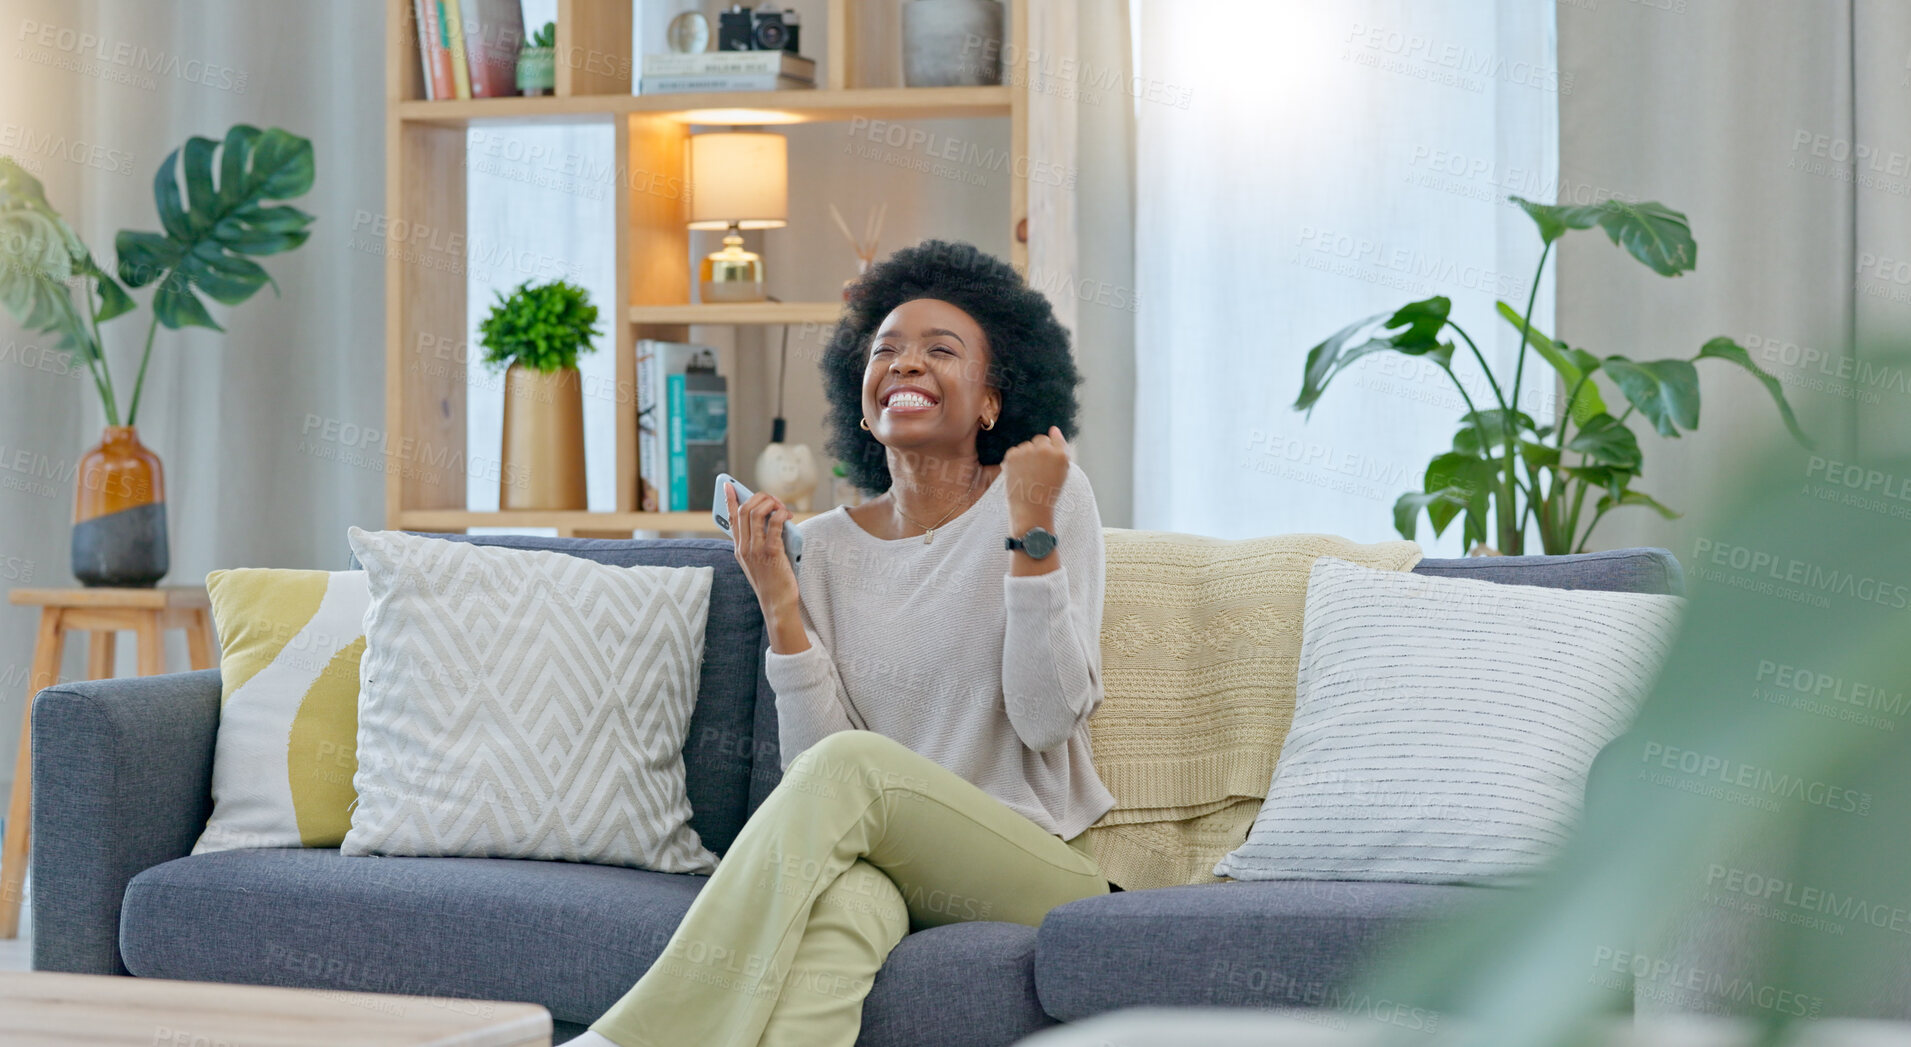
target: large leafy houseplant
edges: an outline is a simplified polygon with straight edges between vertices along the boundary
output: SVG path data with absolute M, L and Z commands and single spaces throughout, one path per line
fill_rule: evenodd
M 1764 383 L 1792 437 L 1809 448 L 1777 379 L 1756 365 L 1747 350 L 1725 335 L 1709 339 L 1690 358 L 1637 361 L 1621 355 L 1600 356 L 1547 335 L 1531 324 L 1540 279 L 1554 243 L 1570 230 L 1598 227 L 1633 257 L 1662 276 L 1675 277 L 1695 267 L 1697 248 L 1685 216 L 1656 202 L 1630 203 L 1614 200 L 1583 206 L 1546 205 L 1510 197 L 1535 221 L 1543 245 L 1524 314 L 1500 300 L 1496 310 L 1521 336 L 1510 382 L 1491 368 L 1472 337 L 1450 317 L 1450 299 L 1438 295 L 1352 323 L 1309 350 L 1296 409 L 1310 412 L 1333 379 L 1367 354 L 1388 351 L 1429 360 L 1452 380 L 1467 406 L 1451 447 L 1428 463 L 1423 490 L 1404 493 L 1393 507 L 1396 530 L 1413 540 L 1423 511 L 1437 536 L 1460 517 L 1467 546 L 1493 541 L 1507 555 L 1524 552 L 1528 530 L 1536 527 L 1543 553 L 1583 552 L 1592 532 L 1609 511 L 1628 506 L 1647 507 L 1670 519 L 1680 514 L 1631 484 L 1643 473 L 1643 451 L 1627 422 L 1638 413 L 1662 436 L 1675 437 L 1699 424 L 1700 388 L 1696 362 L 1715 359 L 1745 369 Z M 1537 420 L 1519 409 L 1530 345 L 1565 389 L 1564 408 L 1556 419 Z M 1454 371 L 1455 335 L 1483 370 L 1493 402 L 1478 405 Z M 1623 411 L 1611 413 L 1609 395 L 1625 402 Z
M 314 184 L 313 150 L 310 141 L 275 127 L 265 131 L 240 123 L 229 130 L 222 143 L 196 135 L 166 156 L 152 184 L 162 232 L 120 231 L 116 238 L 116 278 L 102 269 L 74 231 L 47 202 L 40 183 L 11 160 L 0 158 L 0 300 L 30 330 L 57 336 L 56 346 L 77 356 L 95 382 L 109 426 L 134 425 L 157 329 L 193 326 L 222 330 L 200 298 L 201 293 L 224 305 L 240 305 L 267 283 L 279 289 L 265 269 L 251 258 L 289 251 L 305 242 L 312 217 L 294 207 L 268 203 L 301 196 Z M 137 289 L 153 284 L 152 315 L 123 421 L 99 326 L 137 308 L 127 288 Z
M 312 217 L 292 206 L 272 203 L 303 195 L 314 182 L 311 142 L 278 128 L 263 131 L 242 124 L 229 129 L 222 143 L 195 135 L 164 159 L 152 184 L 162 232 L 121 230 L 116 237 L 117 262 L 109 274 L 47 200 L 40 183 L 12 160 L 0 158 L 0 302 L 31 331 L 54 336 L 54 347 L 83 363 L 99 395 L 107 425 L 100 442 L 78 461 L 72 550 L 72 573 L 87 585 L 151 586 L 168 571 L 163 473 L 158 455 L 140 444 L 135 427 L 157 330 L 196 326 L 221 331 L 200 295 L 229 306 L 243 303 L 266 284 L 278 285 L 254 258 L 288 251 L 305 242 Z M 137 308 L 130 290 L 152 285 L 151 314 L 124 418 L 100 326 Z

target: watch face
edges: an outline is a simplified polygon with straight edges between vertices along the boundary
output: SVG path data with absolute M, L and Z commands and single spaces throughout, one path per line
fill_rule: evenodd
M 1056 539 L 1054 535 L 1044 529 L 1038 528 L 1032 528 L 1025 536 L 1023 540 L 1025 548 L 1029 555 L 1037 559 L 1045 558 L 1056 546 Z

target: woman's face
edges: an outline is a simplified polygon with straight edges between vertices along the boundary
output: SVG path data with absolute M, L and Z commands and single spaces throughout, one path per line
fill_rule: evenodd
M 884 318 L 869 346 L 863 388 L 863 409 L 873 435 L 887 447 L 900 450 L 919 449 L 944 454 L 972 451 L 983 418 L 994 420 L 1000 412 L 1000 397 L 987 383 L 990 348 L 980 327 L 965 311 L 946 301 L 925 298 L 905 301 Z M 904 388 L 919 391 L 928 402 L 897 395 Z

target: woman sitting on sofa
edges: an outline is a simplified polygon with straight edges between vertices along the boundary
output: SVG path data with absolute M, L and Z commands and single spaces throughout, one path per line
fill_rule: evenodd
M 853 1045 L 860 1030 L 862 1002 L 887 955 L 909 930 L 974 919 L 1038 924 L 1051 907 L 1112 889 L 1079 835 L 1115 804 L 1092 765 L 1088 721 L 1101 702 L 1100 631 L 1104 578 L 1101 520 L 1086 475 L 1068 456 L 1080 377 L 1050 304 L 1008 265 L 967 245 L 931 240 L 899 251 L 858 280 L 821 366 L 834 430 L 827 444 L 859 489 L 882 494 L 805 520 L 801 563 L 790 563 L 782 539 L 792 514 L 767 492 L 729 503 L 738 562 L 756 593 L 770 638 L 765 673 L 775 692 L 785 776 L 744 827 L 653 966 L 577 1043 L 625 1047 Z

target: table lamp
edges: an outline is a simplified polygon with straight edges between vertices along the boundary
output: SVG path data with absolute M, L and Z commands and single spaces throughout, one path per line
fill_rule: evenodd
M 778 228 L 787 224 L 787 140 L 781 135 L 760 131 L 727 131 L 692 135 L 689 141 L 690 229 L 726 229 L 723 249 L 705 257 L 700 265 L 699 288 L 703 303 L 764 301 L 764 266 L 760 255 L 744 250 L 740 230 Z

